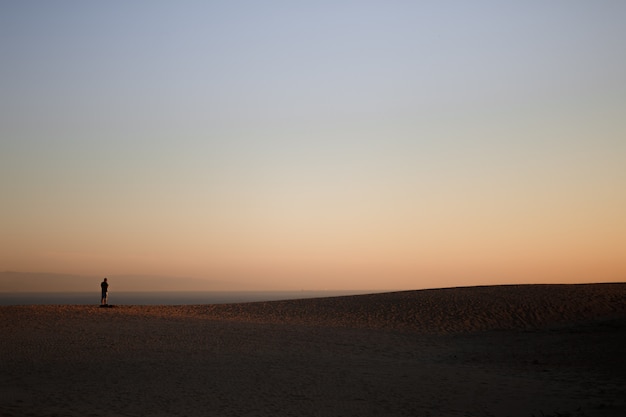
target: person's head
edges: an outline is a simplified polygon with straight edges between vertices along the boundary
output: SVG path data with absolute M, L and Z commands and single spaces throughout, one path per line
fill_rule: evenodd
M 104 282 L 107 282 L 107 278 L 104 278 Z

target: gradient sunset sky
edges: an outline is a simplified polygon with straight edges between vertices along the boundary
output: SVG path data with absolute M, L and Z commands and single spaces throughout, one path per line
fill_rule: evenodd
M 105 276 L 137 274 L 202 278 L 225 289 L 411 289 L 481 284 L 626 281 L 626 1 L 233 1 L 1 1 L 0 11 L 0 270 Z

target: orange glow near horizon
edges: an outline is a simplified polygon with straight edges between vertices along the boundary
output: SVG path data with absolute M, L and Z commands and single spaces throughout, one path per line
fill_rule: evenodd
M 130 274 L 164 276 L 187 276 L 228 283 L 234 288 L 277 289 L 407 289 L 473 285 L 515 283 L 623 281 L 626 270 L 622 249 L 626 245 L 624 227 L 612 220 L 598 218 L 595 224 L 570 209 L 570 218 L 545 211 L 529 214 L 529 219 L 516 215 L 509 219 L 491 210 L 453 214 L 434 210 L 420 220 L 417 206 L 415 218 L 406 212 L 394 218 L 391 211 L 377 217 L 371 212 L 366 219 L 344 213 L 335 218 L 326 213 L 297 211 L 299 218 L 282 217 L 269 210 L 262 221 L 257 217 L 235 217 L 222 225 L 186 224 L 188 218 L 172 223 L 166 222 L 158 228 L 150 222 L 129 232 L 129 227 L 78 230 L 64 235 L 61 229 L 46 240 L 39 238 L 37 247 L 24 238 L 24 246 L 3 247 L 1 260 L 5 270 L 32 271 L 96 275 Z M 229 284 L 220 284 L 220 288 L 228 289 Z M 427 208 L 421 207 L 422 216 Z

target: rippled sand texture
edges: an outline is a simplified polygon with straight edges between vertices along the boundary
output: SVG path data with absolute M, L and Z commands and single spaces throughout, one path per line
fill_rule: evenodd
M 626 416 L 626 284 L 595 284 L 591 285 L 541 285 L 478 287 L 417 291 L 318 299 L 223 305 L 175 306 L 117 306 L 106 310 L 97 306 L 0 306 L 0 416 L 508 416 Z

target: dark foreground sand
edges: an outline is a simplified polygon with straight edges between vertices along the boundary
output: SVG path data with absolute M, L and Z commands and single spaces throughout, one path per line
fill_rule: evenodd
M 179 306 L 119 306 L 107 309 L 96 306 L 0 306 L 0 416 L 622 416 L 626 415 L 626 284 L 620 284 L 500 286 L 417 291 L 347 297 L 226 305 Z

